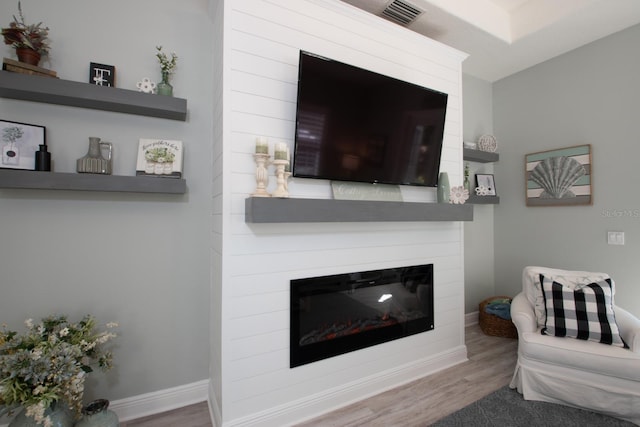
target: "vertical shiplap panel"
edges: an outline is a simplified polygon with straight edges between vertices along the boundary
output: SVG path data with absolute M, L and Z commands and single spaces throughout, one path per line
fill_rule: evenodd
M 456 223 L 252 224 L 244 224 L 244 200 L 255 188 L 253 153 L 256 136 L 293 145 L 299 50 L 308 50 L 348 63 L 449 93 L 443 165 L 455 178 L 461 172 L 461 105 L 460 78 L 461 54 L 389 23 L 355 10 L 336 0 L 228 0 L 225 53 L 228 91 L 223 106 L 230 132 L 224 134 L 225 176 L 232 181 L 225 189 L 224 240 L 223 324 L 224 332 L 221 344 L 226 350 L 222 359 L 224 405 L 223 420 L 232 424 L 248 417 L 394 369 L 398 366 L 435 357 L 463 344 L 461 330 L 463 302 L 461 225 Z M 289 279 L 417 264 L 434 263 L 436 290 L 436 330 L 293 369 L 288 368 L 289 296 Z M 329 181 L 292 180 L 289 189 L 292 197 L 330 198 Z M 402 188 L 405 200 L 434 201 L 434 189 Z

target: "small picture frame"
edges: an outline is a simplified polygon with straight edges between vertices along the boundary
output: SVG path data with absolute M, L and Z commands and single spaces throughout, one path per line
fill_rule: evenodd
M 35 170 L 35 154 L 39 149 L 39 145 L 46 144 L 45 127 L 37 125 L 1 120 L 0 121 L 0 147 L 2 156 L 0 159 L 0 168 L 16 169 Z
M 111 87 L 115 87 L 115 75 L 116 73 L 115 66 L 91 62 L 90 65 L 89 79 L 89 83 L 94 85 Z
M 481 193 L 477 195 L 484 196 L 497 196 L 496 190 L 494 176 L 493 174 L 476 174 L 476 178 L 477 188 L 482 188 L 486 189 Z

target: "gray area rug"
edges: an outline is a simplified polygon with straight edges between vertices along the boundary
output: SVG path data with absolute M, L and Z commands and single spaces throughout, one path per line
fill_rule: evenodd
M 506 386 L 431 425 L 435 427 L 465 427 L 469 426 L 478 427 L 529 427 L 540 426 L 549 427 L 553 426 L 564 427 L 636 427 L 635 424 L 593 412 L 546 402 L 532 401 L 527 401 L 516 391 Z

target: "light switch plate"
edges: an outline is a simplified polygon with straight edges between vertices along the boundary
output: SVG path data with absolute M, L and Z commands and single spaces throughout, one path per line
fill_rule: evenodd
M 608 231 L 607 234 L 607 243 L 610 245 L 624 245 L 625 239 L 624 232 L 620 231 Z

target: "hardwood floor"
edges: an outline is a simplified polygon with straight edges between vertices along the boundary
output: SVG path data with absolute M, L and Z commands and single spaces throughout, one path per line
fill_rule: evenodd
M 517 356 L 517 340 L 513 339 L 487 336 L 480 330 L 479 324 L 466 327 L 466 342 L 468 353 L 468 361 L 419 380 L 380 394 L 297 425 L 296 427 L 322 427 L 397 426 L 408 427 L 426 426 L 450 414 L 508 384 L 513 373 Z M 206 402 L 162 414 L 122 423 L 120 427 L 167 427 L 171 426 L 192 427 L 212 427 Z

